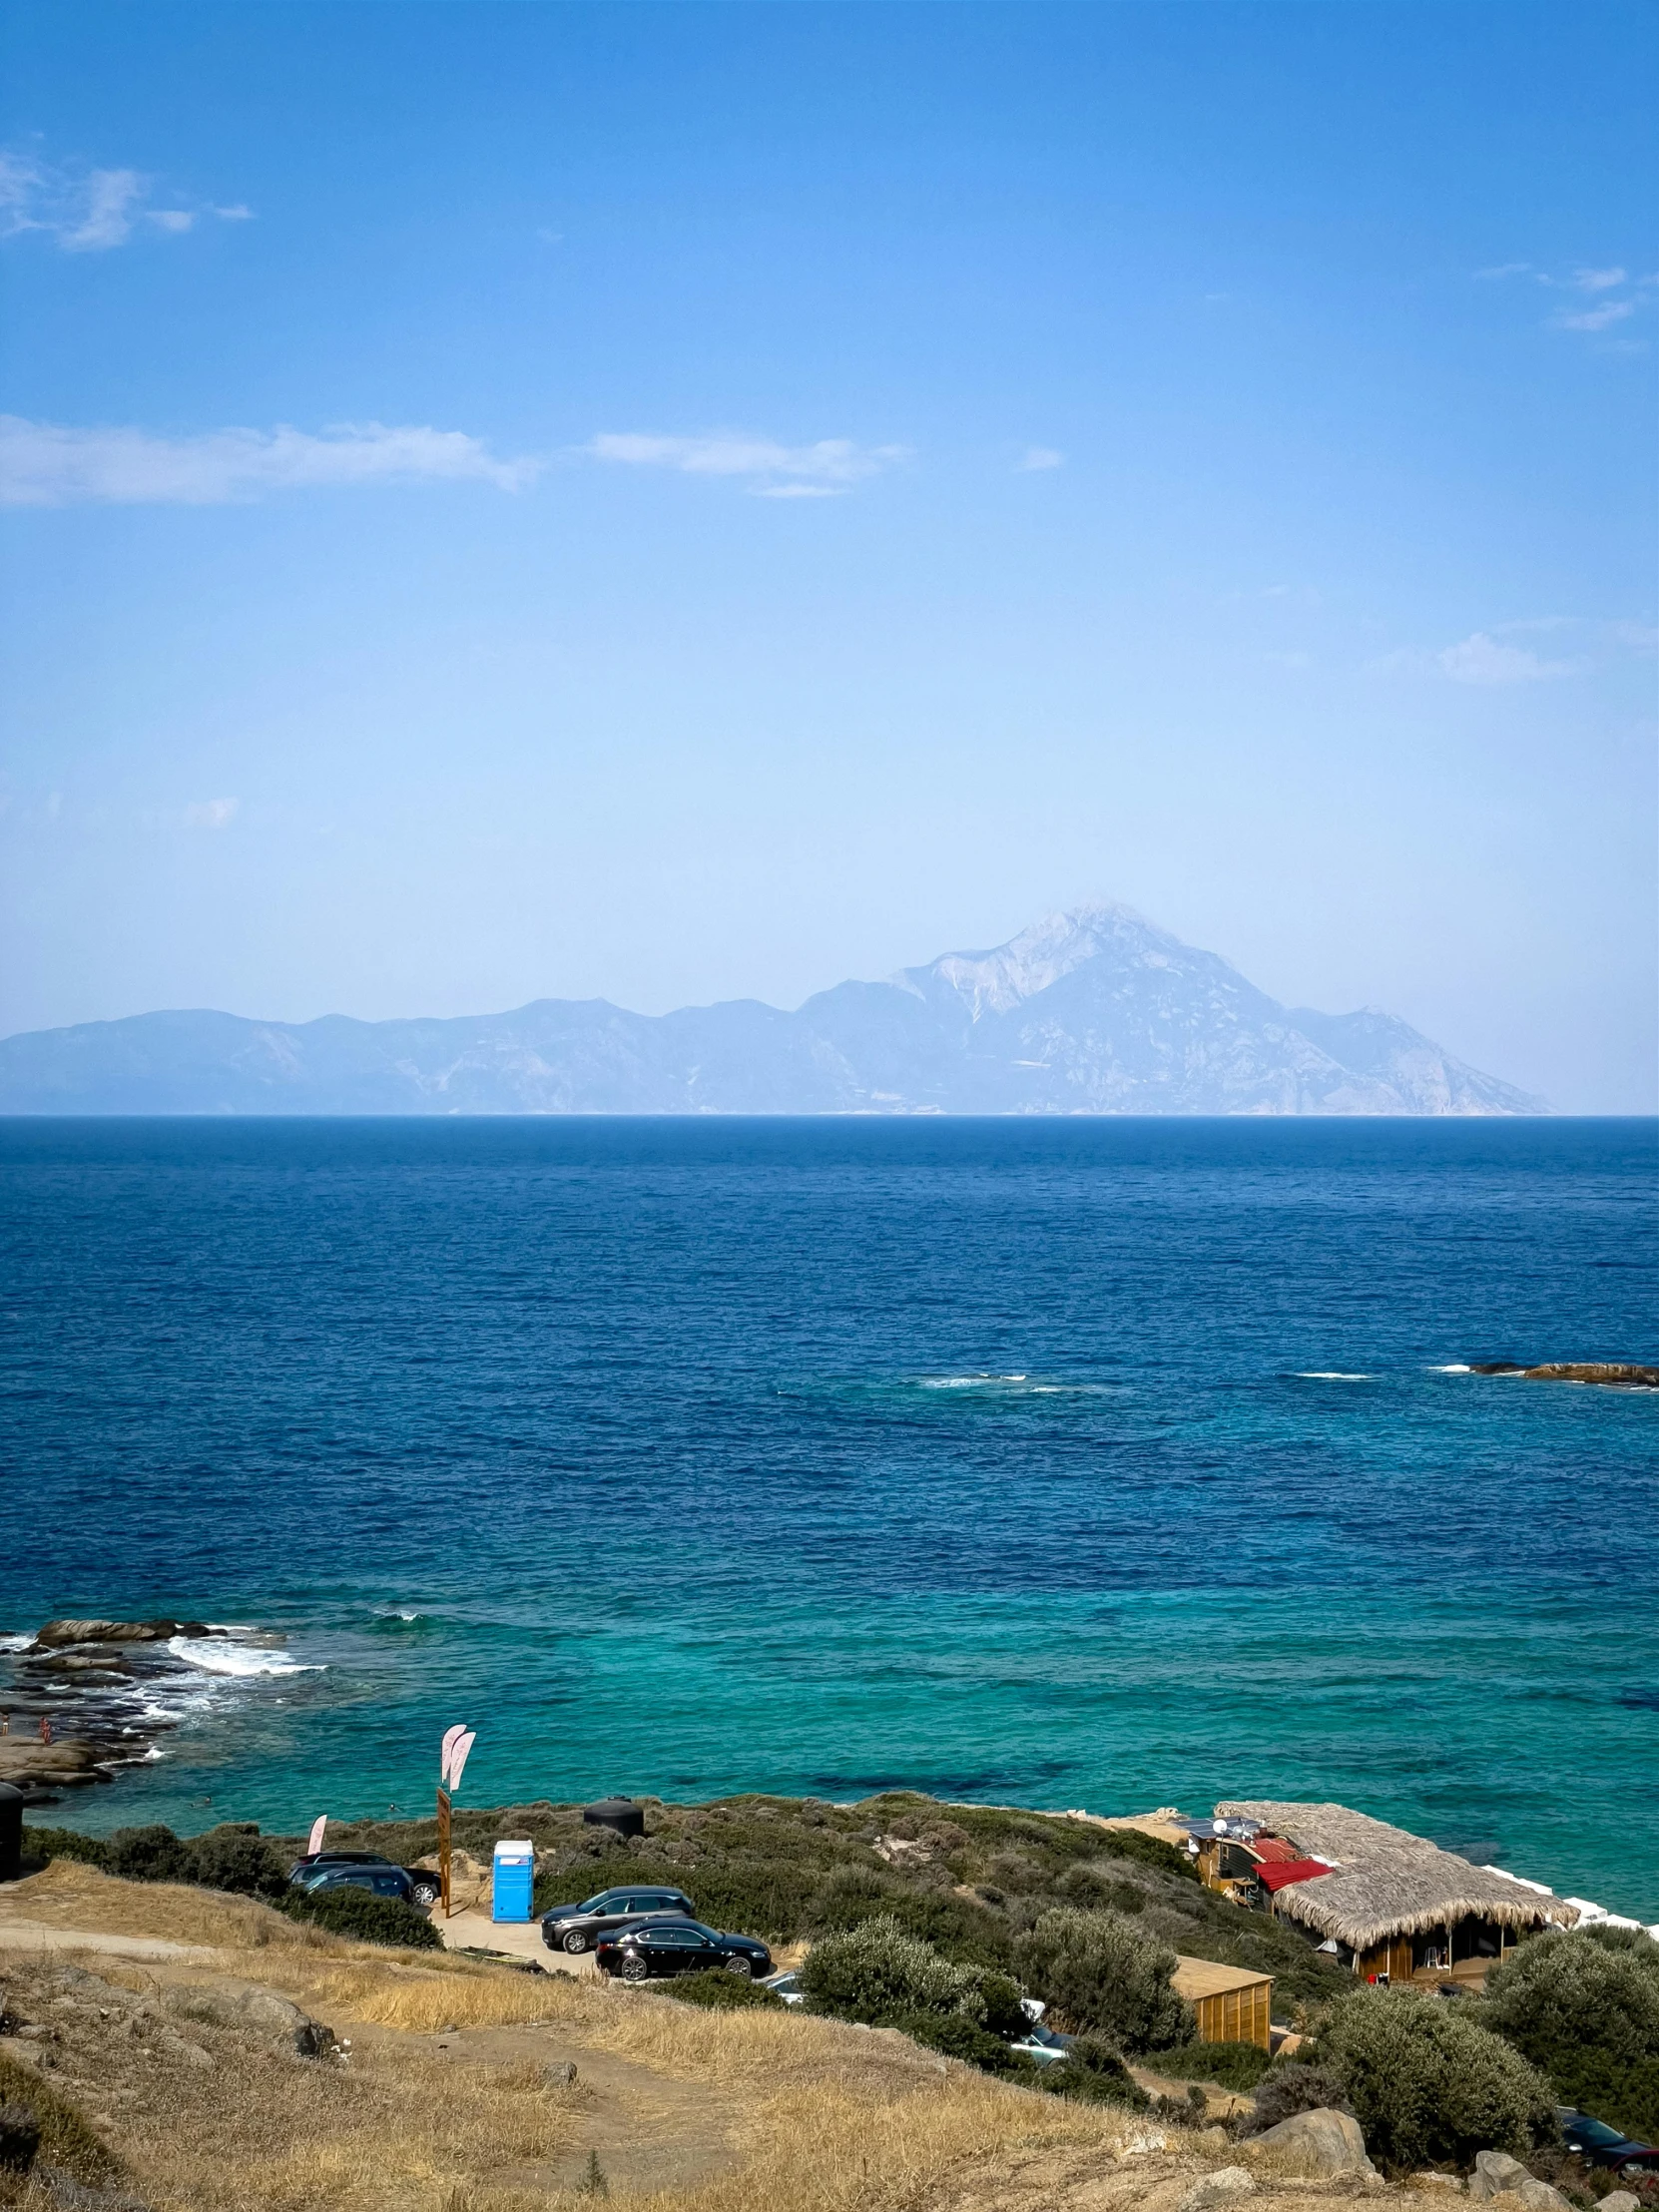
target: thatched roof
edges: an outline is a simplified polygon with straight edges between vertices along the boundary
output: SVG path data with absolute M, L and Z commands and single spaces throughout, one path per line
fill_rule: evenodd
M 1513 1927 L 1535 1927 L 1546 1921 L 1569 1927 L 1578 1917 L 1576 1910 L 1559 1899 L 1489 1869 L 1480 1868 L 1417 1837 L 1340 1805 L 1269 1801 L 1225 1801 L 1216 1807 L 1217 1816 L 1242 1816 L 1289 1838 L 1307 1855 L 1334 1863 L 1332 1873 L 1281 1889 L 1275 1900 L 1276 1912 L 1362 1952 L 1388 1938 L 1432 1932 L 1470 1916 Z

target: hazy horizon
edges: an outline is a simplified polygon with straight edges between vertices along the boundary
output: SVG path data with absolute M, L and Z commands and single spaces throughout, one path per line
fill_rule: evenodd
M 4 336 L 0 1034 L 190 1007 L 281 1020 L 415 1018 L 597 997 L 645 1014 L 748 997 L 792 1009 L 822 989 L 1007 941 L 1041 914 L 1118 898 L 1294 1008 L 1381 1008 L 1566 1113 L 1659 1108 L 1653 408 L 1659 266 L 1647 93 L 1659 31 L 1638 6 L 1308 5 L 559 7 L 422 0 L 130 9 L 71 3 L 0 10 L 0 262 L 12 306 Z

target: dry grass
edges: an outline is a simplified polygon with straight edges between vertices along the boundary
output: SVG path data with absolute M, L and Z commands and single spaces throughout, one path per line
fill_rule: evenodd
M 98 1933 L 152 1937 L 192 1944 L 241 1949 L 324 1947 L 331 1941 L 316 1930 L 292 1921 L 263 1905 L 181 1885 L 121 1882 L 81 1862 L 54 1859 L 43 1872 L 7 1888 L 3 1917 Z

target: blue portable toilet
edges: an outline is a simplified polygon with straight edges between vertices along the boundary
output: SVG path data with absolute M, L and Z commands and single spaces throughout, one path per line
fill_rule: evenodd
M 497 1841 L 493 1855 L 492 1919 L 496 1923 L 528 1922 L 532 1916 L 534 1849 L 531 1841 Z

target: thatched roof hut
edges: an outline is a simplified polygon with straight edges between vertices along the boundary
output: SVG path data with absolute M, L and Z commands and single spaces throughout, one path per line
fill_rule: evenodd
M 1332 1872 L 1279 1890 L 1274 1900 L 1276 1915 L 1297 1921 L 1361 1954 L 1388 1941 L 1449 1928 L 1468 1919 L 1510 1929 L 1573 1925 L 1578 1911 L 1551 1894 L 1465 1860 L 1407 1832 L 1339 1805 L 1272 1801 L 1226 1801 L 1216 1807 L 1217 1816 L 1246 1818 L 1293 1841 L 1307 1856 L 1331 1863 Z

